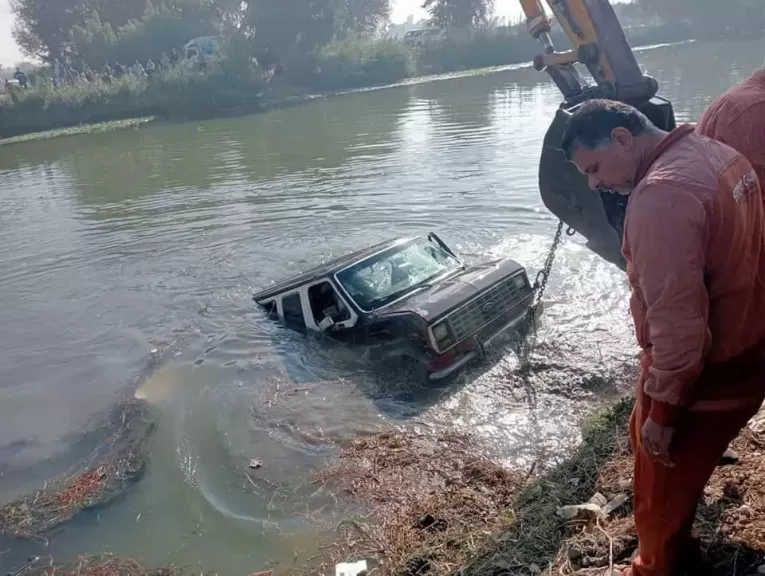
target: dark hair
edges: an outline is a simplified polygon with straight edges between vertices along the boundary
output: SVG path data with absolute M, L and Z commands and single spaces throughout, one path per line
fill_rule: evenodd
M 601 99 L 593 99 L 581 105 L 568 120 L 561 141 L 561 147 L 566 159 L 570 161 L 574 148 L 581 146 L 592 149 L 609 139 L 612 131 L 619 127 L 626 128 L 636 137 L 654 126 L 647 117 L 633 106 L 617 101 Z

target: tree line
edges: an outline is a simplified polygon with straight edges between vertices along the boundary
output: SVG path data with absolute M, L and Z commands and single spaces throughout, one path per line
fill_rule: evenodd
M 14 37 L 26 54 L 50 62 L 68 57 L 81 59 L 91 67 L 98 67 L 110 60 L 127 62 L 142 61 L 181 46 L 191 38 L 210 35 L 233 35 L 248 39 L 256 50 L 270 49 L 284 60 L 294 60 L 332 41 L 340 41 L 352 36 L 374 37 L 384 30 L 389 22 L 392 0 L 63 0 L 10 0 L 15 19 Z M 430 14 L 433 24 L 445 27 L 468 27 L 487 22 L 493 7 L 493 0 L 424 0 L 424 6 Z

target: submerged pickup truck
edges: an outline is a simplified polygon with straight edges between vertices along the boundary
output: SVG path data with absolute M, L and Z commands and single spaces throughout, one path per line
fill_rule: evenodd
M 387 365 L 403 363 L 428 380 L 436 381 L 448 378 L 473 361 L 483 357 L 485 349 L 500 335 L 515 329 L 523 323 L 533 298 L 533 290 L 524 268 L 514 260 L 504 259 L 468 266 L 433 232 L 425 236 L 393 239 L 332 260 L 254 294 L 253 300 L 289 327 L 301 332 L 317 331 L 353 346 L 365 346 L 373 359 Z

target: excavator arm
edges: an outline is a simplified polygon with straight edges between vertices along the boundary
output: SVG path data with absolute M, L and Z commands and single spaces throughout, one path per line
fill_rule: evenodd
M 649 117 L 654 124 L 665 130 L 672 130 L 676 126 L 671 102 L 658 96 L 658 82 L 642 72 L 609 0 L 547 0 L 547 4 L 569 40 L 572 49 L 557 52 L 551 37 L 552 25 L 540 0 L 520 0 L 530 34 L 540 41 L 543 51 L 534 58 L 535 69 L 546 71 L 561 92 L 563 100 L 545 137 L 539 170 L 540 192 L 545 206 L 571 228 L 585 237 L 589 248 L 610 262 L 624 269 L 625 263 L 621 253 L 621 245 L 627 197 L 608 193 L 597 193 L 590 190 L 586 180 L 565 158 L 559 147 L 567 119 L 583 102 L 595 98 L 615 99 L 634 105 Z M 585 68 L 594 82 L 588 82 L 579 70 Z

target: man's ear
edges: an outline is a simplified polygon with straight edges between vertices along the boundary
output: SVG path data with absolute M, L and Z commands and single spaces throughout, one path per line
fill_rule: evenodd
M 630 150 L 633 146 L 634 141 L 634 137 L 632 133 L 626 128 L 622 127 L 616 127 L 611 132 L 611 139 L 617 142 L 626 150 Z

